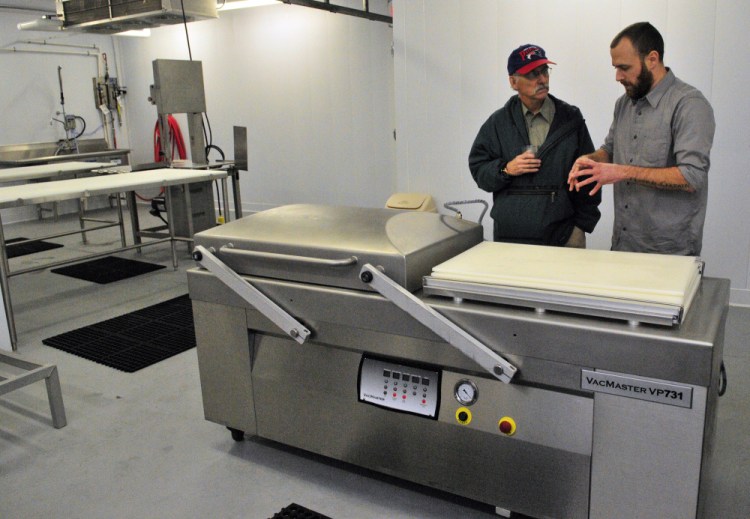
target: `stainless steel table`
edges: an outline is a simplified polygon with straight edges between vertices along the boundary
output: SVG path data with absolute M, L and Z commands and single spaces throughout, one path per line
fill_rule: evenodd
M 19 207 L 27 205 L 76 199 L 85 199 L 92 196 L 125 193 L 137 190 L 181 185 L 216 180 L 221 180 L 225 185 L 227 175 L 226 171 L 216 170 L 159 169 L 134 173 L 122 173 L 92 177 L 4 187 L 0 187 L 0 209 Z M 0 216 L 0 280 L 11 339 L 11 349 L 15 351 L 17 347 L 17 336 L 8 281 L 9 277 L 30 272 L 109 255 L 113 253 L 165 242 L 171 243 L 173 267 L 177 269 L 176 240 L 191 240 L 192 236 L 179 237 L 175 235 L 171 215 L 171 197 L 167 194 L 167 207 L 170 214 L 167 237 L 103 252 L 11 272 L 9 265 L 2 221 Z M 121 201 L 118 195 L 117 200 L 118 218 L 116 222 L 107 222 L 99 226 L 38 238 L 33 241 L 86 232 L 117 226 L 120 228 L 121 239 L 125 244 L 125 236 Z M 189 189 L 185 189 L 186 195 L 189 200 Z

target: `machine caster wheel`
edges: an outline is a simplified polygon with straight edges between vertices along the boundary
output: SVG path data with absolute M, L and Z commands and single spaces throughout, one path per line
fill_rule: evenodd
M 245 441 L 244 440 L 244 435 L 245 435 L 244 431 L 243 431 L 229 427 L 226 428 L 231 432 L 232 439 L 237 442 Z

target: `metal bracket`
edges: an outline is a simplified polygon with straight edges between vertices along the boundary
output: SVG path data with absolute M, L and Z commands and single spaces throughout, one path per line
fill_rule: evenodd
M 287 312 L 243 278 L 214 255 L 215 249 L 209 250 L 198 244 L 191 255 L 198 265 L 212 273 L 229 288 L 280 328 L 298 343 L 302 344 L 312 334 L 309 330 Z
M 395 282 L 378 269 L 370 264 L 365 264 L 360 272 L 360 279 L 371 286 L 384 297 L 442 338 L 502 382 L 509 383 L 517 371 L 517 368 L 442 315 L 425 304 L 418 298 Z

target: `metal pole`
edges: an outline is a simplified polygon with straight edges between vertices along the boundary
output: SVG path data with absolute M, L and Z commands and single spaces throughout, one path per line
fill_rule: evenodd
M 11 297 L 9 285 L 9 267 L 7 255 L 7 247 L 5 241 L 2 220 L 0 215 L 0 282 L 2 290 L 3 302 L 5 310 L 10 338 L 12 351 L 17 351 L 17 336 L 12 306 L 11 301 Z
M 123 214 L 122 203 L 119 192 L 115 194 L 117 201 L 118 224 L 118 228 L 119 226 L 122 248 L 127 246 Z
M 135 198 L 135 194 L 132 190 L 126 193 L 126 202 L 130 216 L 131 228 L 134 244 L 139 245 L 142 243 L 141 237 L 137 203 Z M 138 248 L 136 253 L 141 254 L 141 248 Z
M 230 212 L 228 206 L 228 202 L 229 198 L 228 193 L 228 184 L 227 177 L 221 178 L 222 191 L 222 195 L 224 207 L 224 214 L 225 222 L 230 222 L 230 215 L 229 217 Z
M 173 267 L 176 271 L 178 267 L 176 248 L 175 238 L 174 221 L 172 205 L 172 199 L 170 186 L 165 186 L 165 200 L 167 209 L 168 223 L 168 228 L 170 240 Z
M 242 210 L 242 206 L 240 188 L 239 170 L 235 165 L 229 167 L 229 173 L 232 178 L 232 189 L 234 202 L 235 214 L 235 219 L 242 218 L 243 214 Z

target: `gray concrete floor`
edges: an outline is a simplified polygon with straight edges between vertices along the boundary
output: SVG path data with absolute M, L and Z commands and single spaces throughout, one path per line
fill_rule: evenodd
M 132 252 L 119 255 L 167 265 L 166 269 L 109 285 L 96 285 L 44 271 L 15 276 L 10 283 L 19 337 L 19 354 L 28 360 L 58 365 L 69 425 L 60 429 L 52 428 L 44 383 L 39 382 L 0 397 L 0 518 L 199 518 L 209 517 L 265 519 L 294 502 L 336 519 L 383 518 L 495 518 L 490 507 L 264 441 L 252 440 L 234 442 L 226 429 L 203 419 L 196 354 L 194 349 L 129 375 L 42 345 L 42 339 L 107 319 L 187 293 L 185 270 L 192 266 L 185 244 L 179 244 L 179 270 L 172 270 L 168 245 L 145 248 L 141 257 Z M 708 498 L 709 518 L 746 519 L 750 516 L 750 361 L 750 308 L 731 307 L 724 354 L 730 383 L 726 395 L 720 399 L 715 457 Z M 101 231 L 89 234 L 90 244 L 83 246 L 78 235 L 52 240 L 66 244 L 64 248 L 10 260 L 12 270 L 119 245 L 116 232 Z M 63 227 L 74 229 L 78 222 L 64 217 L 58 224 L 31 222 L 6 226 L 6 238 L 43 236 Z M 155 225 L 156 221 L 143 212 L 142 226 Z

